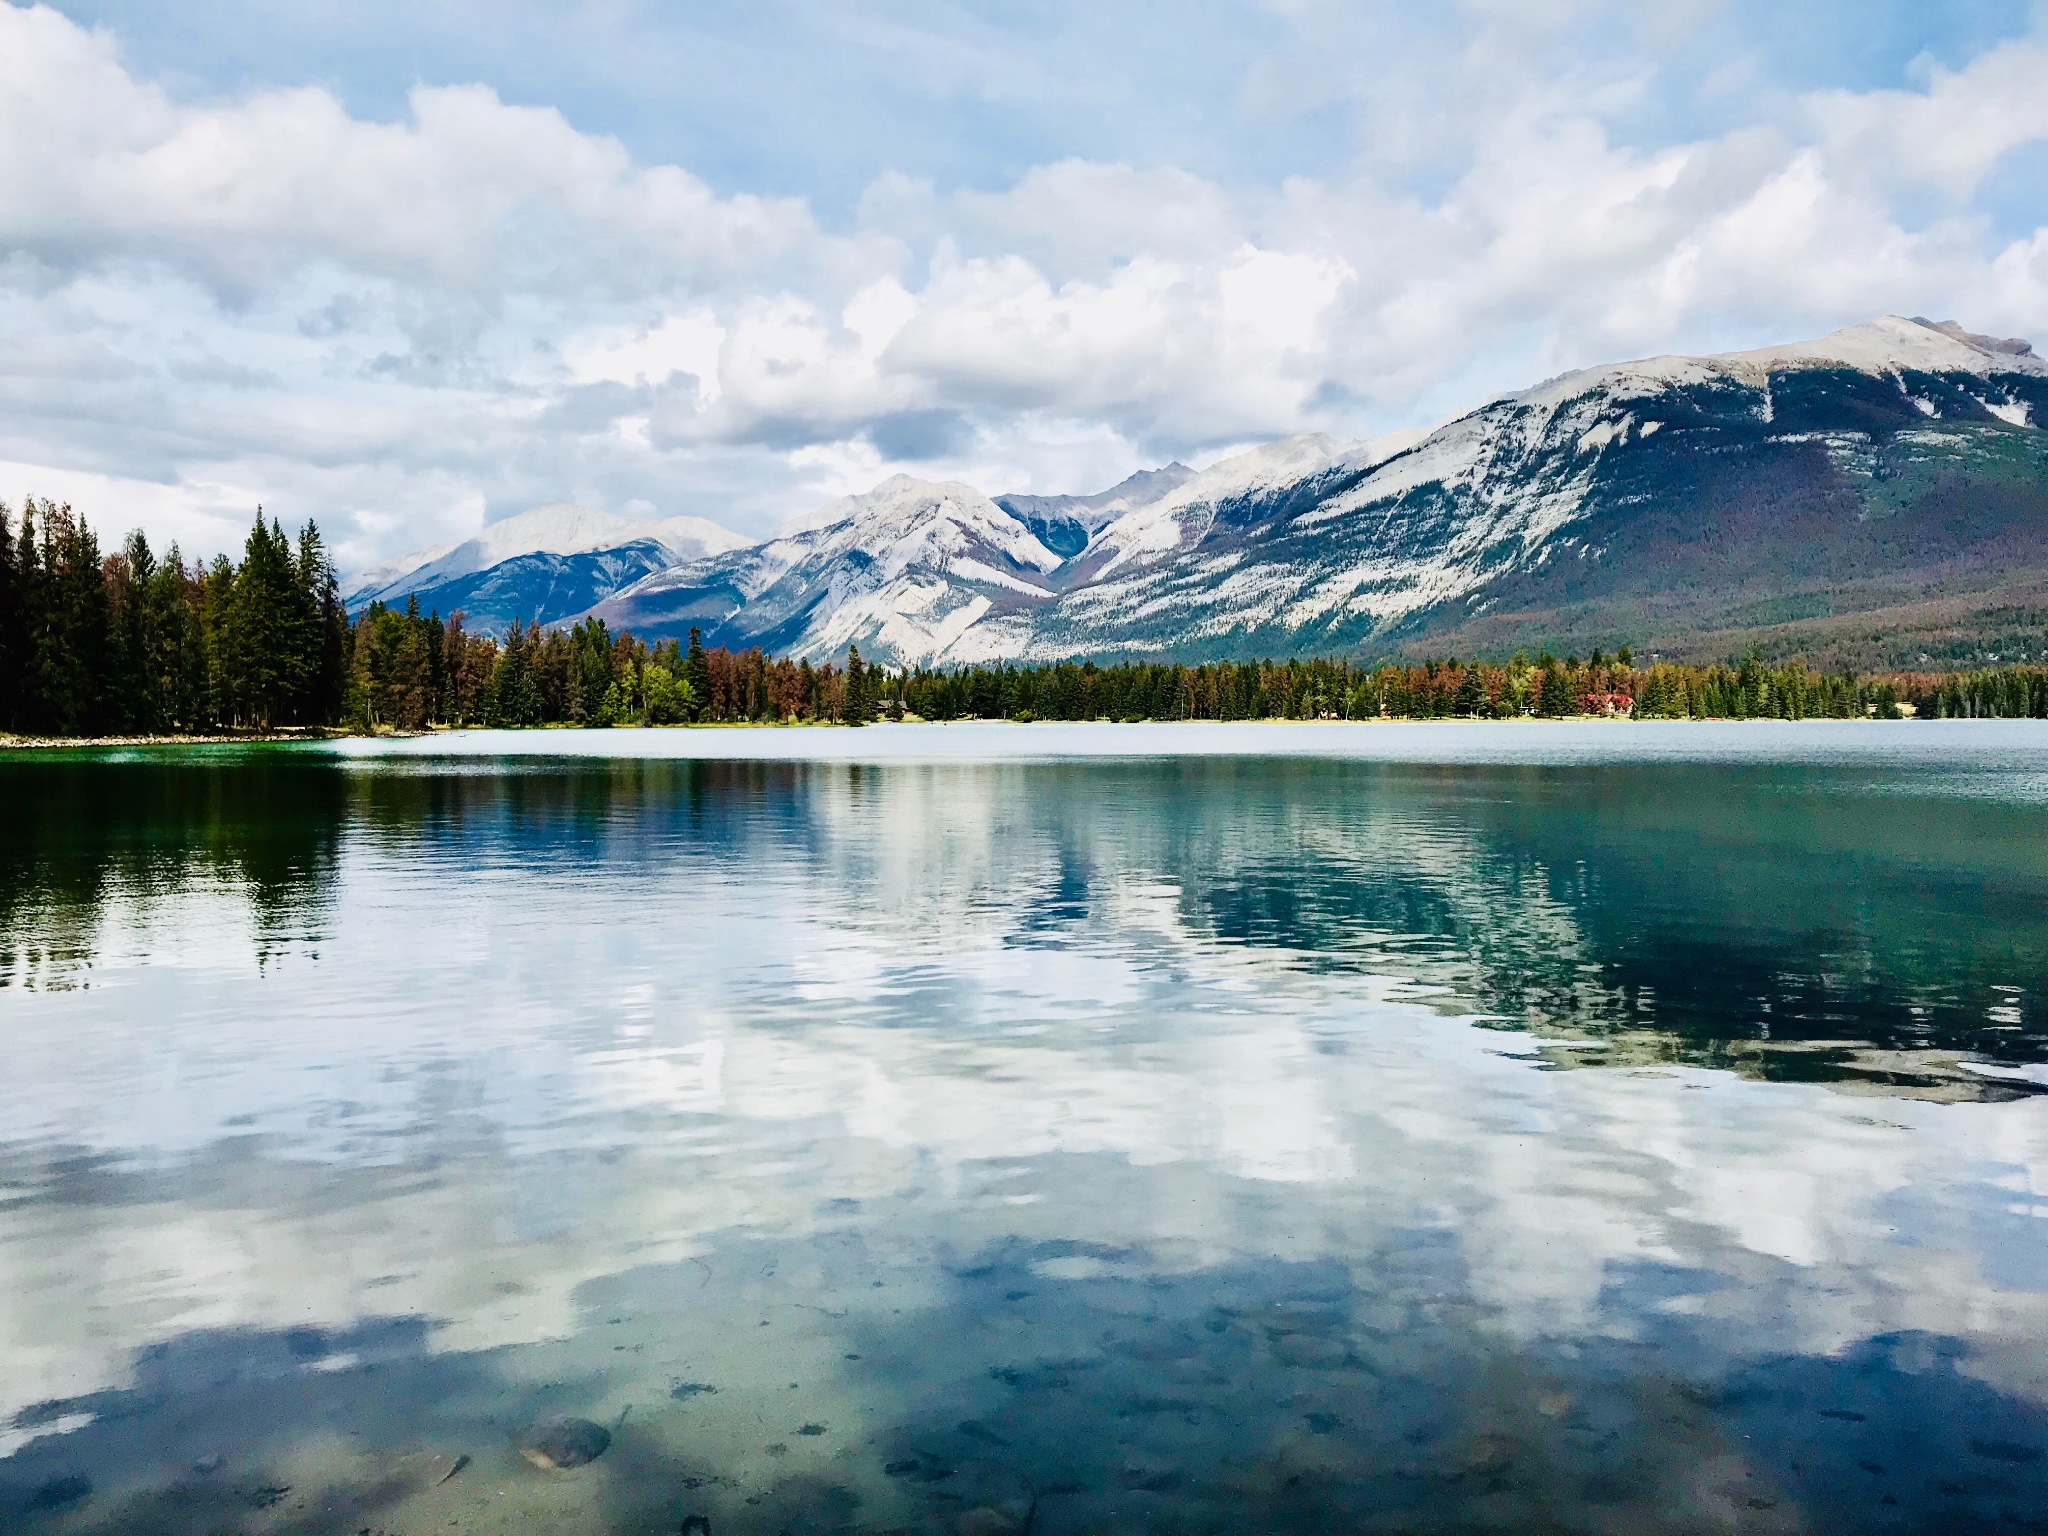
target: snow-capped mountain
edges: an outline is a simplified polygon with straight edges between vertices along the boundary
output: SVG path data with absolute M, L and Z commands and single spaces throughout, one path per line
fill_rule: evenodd
M 1023 520 L 966 484 L 928 482 L 900 474 L 867 493 L 842 499 L 790 524 L 768 543 L 659 571 L 596 605 L 593 612 L 614 626 L 645 635 L 679 635 L 693 625 L 780 652 L 824 656 L 857 644 L 879 656 L 981 658 L 1003 654 L 989 645 L 996 626 L 984 622 L 1040 607 L 1054 598 L 1049 576 L 1064 563 Z
M 1636 645 L 1727 653 L 1746 636 L 1836 647 L 1855 626 L 1910 638 L 1944 615 L 2048 590 L 2048 367 L 2027 345 L 1895 315 L 1803 343 L 1712 357 L 1662 357 L 1583 370 L 1492 401 L 1437 428 L 1359 444 L 1301 436 L 1232 456 L 1195 475 L 1178 465 L 1094 498 L 983 497 L 967 487 L 901 479 L 822 509 L 770 543 L 654 573 L 597 606 L 614 625 L 662 636 L 701 626 L 708 641 L 823 658 L 854 645 L 895 664 L 1097 656 L 1189 657 Z
M 435 547 L 371 568 L 344 583 L 343 599 L 353 612 L 377 600 L 394 605 L 416 597 L 422 610 L 463 611 L 472 630 L 499 630 L 515 618 L 545 623 L 579 611 L 645 575 L 687 561 L 744 547 L 751 541 L 703 518 L 687 517 L 635 522 L 576 504 L 562 503 L 532 509 L 491 525 L 461 545 Z
M 380 593 L 399 587 L 404 578 L 450 553 L 454 546 L 441 543 L 389 559 L 364 569 L 345 579 L 342 584 L 342 597 L 352 608 L 359 601 L 366 603 Z
M 1889 317 L 1811 342 L 1716 358 L 1666 357 L 1581 371 L 1495 401 L 1407 445 L 1300 444 L 1285 467 L 1240 492 L 1223 487 L 1169 522 L 1170 502 L 1110 526 L 1083 560 L 1101 562 L 1033 635 L 1043 652 L 1339 650 L 1455 636 L 1464 649 L 1642 640 L 1721 626 L 1744 606 L 1805 596 L 1805 618 L 1861 605 L 1843 580 L 1907 576 L 1922 558 L 1964 556 L 1965 547 L 1890 548 L 1909 529 L 1926 545 L 1913 513 L 1944 477 L 1982 473 L 2032 486 L 2032 506 L 2013 509 L 2022 524 L 2043 514 L 2042 433 L 2016 430 L 2048 417 L 2048 369 L 2025 344 L 1972 336 L 1957 327 Z M 1175 498 L 1191 502 L 1203 494 L 1193 482 Z M 1873 536 L 1872 516 L 1895 525 Z M 1834 594 L 1815 607 L 1816 586 Z
M 1199 472 L 1174 463 L 1092 496 L 987 496 L 965 484 L 899 477 L 801 517 L 758 545 L 698 518 L 639 524 L 574 505 L 535 508 L 460 545 L 393 560 L 348 584 L 351 607 L 417 595 L 423 608 L 464 609 L 473 629 L 499 629 L 514 616 L 561 624 L 587 611 L 651 640 L 702 629 L 708 642 L 825 659 L 854 645 L 881 662 L 945 665 L 986 660 L 1589 649 L 1599 644 L 1723 655 L 1752 639 L 1864 664 L 1906 664 L 1931 646 L 1962 657 L 1994 637 L 2012 653 L 2048 652 L 2048 432 L 2048 366 L 2026 343 L 1976 335 L 1955 324 L 1889 316 L 1812 341 L 1714 357 L 1660 357 L 1582 370 L 1494 400 L 1435 429 L 1357 443 L 1304 435 L 1232 455 Z
M 1095 533 L 1126 512 L 1159 502 L 1195 477 L 1195 471 L 1177 461 L 1160 469 L 1137 472 L 1110 490 L 1090 495 L 1002 495 L 994 498 L 997 504 L 1024 522 L 1046 546 L 1067 559 L 1083 550 Z

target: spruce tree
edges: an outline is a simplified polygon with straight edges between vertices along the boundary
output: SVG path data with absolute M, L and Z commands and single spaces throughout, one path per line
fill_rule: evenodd
M 347 664 L 350 638 L 346 611 L 339 598 L 337 577 L 315 522 L 308 520 L 300 532 L 295 561 L 296 593 L 292 604 L 300 678 L 294 713 L 299 724 L 329 725 L 340 718 L 347 685 Z
M 696 702 L 694 719 L 710 719 L 712 696 L 709 664 L 701 640 L 701 630 L 693 625 L 689 631 L 689 644 L 683 667 L 683 676 Z
M 105 575 L 96 538 L 68 506 L 58 507 L 46 500 L 41 504 L 43 596 L 42 628 L 37 637 L 37 670 L 45 728 L 61 735 L 97 734 L 108 726 L 108 658 L 110 617 Z
M 109 568 L 119 579 L 110 590 L 114 611 L 114 663 L 117 673 L 111 692 L 118 700 L 123 729 L 154 733 L 165 728 L 158 686 L 157 642 L 150 594 L 157 566 L 144 534 L 137 529 L 128 535 L 121 554 Z
M 402 634 L 391 661 L 392 719 L 402 730 L 415 731 L 423 729 L 431 717 L 431 684 L 432 670 L 426 625 L 419 614 L 416 594 L 408 594 Z
M 542 699 L 531 672 L 532 653 L 539 641 L 538 624 L 530 628 L 515 618 L 508 628 L 506 644 L 498 655 L 489 685 L 485 722 L 496 727 L 532 726 L 542 722 Z
M 289 544 L 274 518 L 266 528 L 260 507 L 246 543 L 243 564 L 229 575 L 217 631 L 221 681 L 229 711 L 248 725 L 264 728 L 288 718 L 307 687 L 316 661 L 312 595 L 302 588 Z
M 1477 717 L 1486 712 L 1487 700 L 1483 680 L 1477 665 L 1465 668 L 1456 697 L 1455 709 L 1458 715 L 1470 718 Z
M 849 646 L 848 660 L 845 678 L 842 717 L 847 725 L 864 727 L 870 719 L 869 672 L 856 646 Z
M 196 572 L 187 574 L 179 547 L 174 542 L 153 574 L 145 593 L 158 646 L 155 687 L 168 729 L 193 730 L 202 724 L 206 660 L 198 625 L 198 606 L 203 588 Z
M 21 671 L 25 638 L 10 509 L 0 502 L 0 731 L 18 730 Z

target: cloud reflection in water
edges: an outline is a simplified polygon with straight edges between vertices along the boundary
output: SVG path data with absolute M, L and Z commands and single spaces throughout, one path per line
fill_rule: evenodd
M 349 1519 L 676 1521 L 699 1505 L 721 1524 L 1065 1530 L 1221 1522 L 1262 1529 L 1500 1520 L 1782 1523 L 1995 1516 L 2042 1491 L 2044 1101 L 1953 1070 L 1957 1054 L 2038 1061 L 2041 885 L 2026 802 L 1927 793 L 1910 764 L 1568 767 L 1251 761 L 912 765 L 333 763 L 280 757 L 7 770 L 36 808 L 1 888 L 13 1070 L 0 1098 L 9 1200 L 0 1210 L 0 1347 L 16 1436 L 67 1418 L 0 1464 L 23 1504 L 69 1475 L 93 1490 L 36 1520 L 258 1520 L 233 1489 L 320 1488 Z M 546 1410 L 625 1420 L 606 1459 L 558 1484 L 506 1460 L 511 1421 Z M 426 1487 L 418 1456 L 461 1453 L 476 1470 Z M 1869 812 L 1899 792 L 1920 793 L 1909 827 Z

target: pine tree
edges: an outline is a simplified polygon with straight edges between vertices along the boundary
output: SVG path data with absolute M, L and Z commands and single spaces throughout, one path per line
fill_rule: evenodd
M 689 644 L 683 667 L 683 678 L 695 700 L 693 719 L 709 718 L 712 702 L 712 693 L 709 664 L 701 639 L 701 630 L 693 625 L 689 631 Z
M 391 718 L 402 730 L 417 731 L 425 727 L 431 716 L 431 666 L 425 622 L 420 618 L 416 594 L 408 594 L 401 638 L 391 661 Z
M 478 718 L 482 680 L 472 660 L 471 641 L 464 628 L 464 614 L 457 609 L 447 621 L 444 632 L 442 669 L 445 679 L 445 692 L 441 718 L 452 725 L 468 725 Z
M 121 729 L 155 733 L 163 729 L 162 712 L 154 682 L 156 676 L 153 614 L 149 598 L 156 565 L 145 535 L 137 529 L 128 535 L 120 555 L 108 562 L 109 594 L 113 616 L 112 643 L 114 677 L 109 692 L 116 701 Z
M 1479 667 L 1475 665 L 1464 669 L 1463 675 L 1456 697 L 1455 708 L 1458 715 L 1470 718 L 1477 717 L 1487 712 L 1487 696 Z
M 21 683 L 26 639 L 10 510 L 4 503 L 0 503 L 0 731 L 19 730 Z
M 289 543 L 274 518 L 266 528 L 260 507 L 247 541 L 242 566 L 229 574 L 216 630 L 220 683 L 229 714 L 244 723 L 264 729 L 287 718 L 309 685 L 317 660 L 313 598 L 301 585 Z
M 299 724 L 330 725 L 340 718 L 347 685 L 347 665 L 350 637 L 346 611 L 339 598 L 337 577 L 315 522 L 310 520 L 301 528 L 294 566 L 297 590 L 292 604 L 301 679 L 293 712 Z
M 42 523 L 42 604 L 40 632 L 35 635 L 37 681 L 45 730 L 68 735 L 96 734 L 106 728 L 110 615 L 104 571 L 96 538 L 67 505 L 60 508 L 45 500 L 39 509 Z
M 869 671 L 855 646 L 849 646 L 848 660 L 845 678 L 842 717 L 845 723 L 851 726 L 863 726 L 870 722 Z
M 500 727 L 538 725 L 543 719 L 542 701 L 531 673 L 531 654 L 539 642 L 538 625 L 527 627 L 516 617 L 508 628 L 506 644 L 498 655 L 488 688 L 485 704 L 485 723 Z
M 154 572 L 144 594 L 158 650 L 155 654 L 156 673 L 151 682 L 167 728 L 194 731 L 203 725 L 207 661 L 198 619 L 204 586 L 196 571 L 188 573 L 179 547 L 174 543 Z

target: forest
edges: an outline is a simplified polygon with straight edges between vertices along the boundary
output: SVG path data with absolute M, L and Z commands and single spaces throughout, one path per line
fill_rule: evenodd
M 987 719 L 1015 720 L 1499 719 L 1596 716 L 1641 719 L 2048 718 L 2048 667 L 1855 675 L 1746 658 L 1729 664 L 1682 666 L 1616 653 L 1375 665 L 1334 658 L 1195 665 L 1139 661 L 900 669 L 867 665 L 853 647 L 843 665 L 701 646 L 646 642 L 588 618 L 566 628 L 514 622 L 502 637 L 469 634 L 460 612 L 443 617 L 374 604 L 351 618 L 339 600 L 336 573 L 313 523 L 292 538 L 258 511 L 240 559 L 187 565 L 175 544 L 159 558 L 138 531 L 109 553 L 72 508 L 30 499 L 18 518 L 0 504 L 0 732 L 26 737 L 418 730 L 447 726 L 515 727 Z

